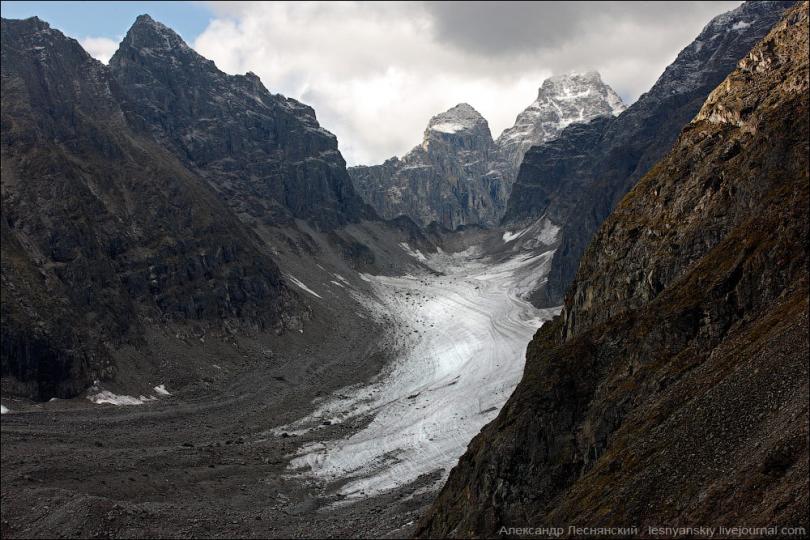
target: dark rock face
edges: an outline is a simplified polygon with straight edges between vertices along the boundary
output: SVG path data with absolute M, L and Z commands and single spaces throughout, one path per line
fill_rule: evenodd
M 646 527 L 675 522 L 680 526 L 714 526 L 730 522 L 750 526 L 808 526 L 808 352 L 808 204 L 810 200 L 808 70 L 808 3 L 792 9 L 712 93 L 666 157 L 650 169 L 605 222 L 587 250 L 560 317 L 538 331 L 528 349 L 524 377 L 500 415 L 473 440 L 417 533 L 422 537 L 493 537 L 503 527 L 554 526 L 639 527 L 639 537 L 647 536 Z
M 114 374 L 110 351 L 125 343 L 139 343 L 145 326 L 168 321 L 193 322 L 214 327 L 229 323 L 234 328 L 277 329 L 295 306 L 268 251 L 201 177 L 145 133 L 132 129 L 120 103 L 125 91 L 105 66 L 90 57 L 79 44 L 35 18 L 21 21 L 2 20 L 2 301 L 2 376 L 13 376 L 17 390 L 38 399 L 74 396 L 91 382 Z
M 572 213 L 579 193 L 588 187 L 586 180 L 588 163 L 582 159 L 582 152 L 599 144 L 606 129 L 615 120 L 610 117 L 600 117 L 588 123 L 575 124 L 566 129 L 563 136 L 531 148 L 527 152 L 519 171 L 514 189 L 519 195 L 510 197 L 510 204 L 503 219 L 504 223 L 513 223 L 521 220 L 524 216 L 534 218 L 545 214 L 556 223 L 567 223 L 574 219 Z
M 535 303 L 544 307 L 559 305 L 576 272 L 582 254 L 598 228 L 619 201 L 630 189 L 671 147 L 680 130 L 697 112 L 708 95 L 734 68 L 736 64 L 768 31 L 792 2 L 747 2 L 738 8 L 713 19 L 690 45 L 683 50 L 650 90 L 624 112 L 607 124 L 600 120 L 567 128 L 549 148 L 537 147 L 527 151 L 509 199 L 503 223 L 512 224 L 533 220 L 545 213 L 561 217 L 561 244 L 554 256 L 548 281 L 534 296 Z
M 295 100 L 271 94 L 254 74 L 230 76 L 217 69 L 213 62 L 204 58 L 188 47 L 175 32 L 143 14 L 137 19 L 109 63 L 112 75 L 124 91 L 121 99 L 126 116 L 133 126 L 148 133 L 163 144 L 210 183 L 240 216 L 251 216 L 269 224 L 290 222 L 294 218 L 304 219 L 327 229 L 375 215 L 355 193 L 338 149 L 336 137 L 319 126 L 312 108 Z

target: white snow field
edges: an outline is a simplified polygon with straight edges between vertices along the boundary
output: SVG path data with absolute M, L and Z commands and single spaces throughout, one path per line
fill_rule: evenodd
M 157 399 L 155 396 L 147 397 L 143 395 L 137 397 L 126 395 L 118 395 L 106 390 L 102 390 L 94 394 L 88 394 L 87 399 L 97 404 L 109 404 L 119 406 L 141 405 L 149 401 L 153 401 Z
M 423 474 L 442 469 L 444 478 L 465 450 L 470 440 L 496 415 L 522 376 L 526 346 L 539 326 L 559 312 L 559 308 L 538 310 L 519 296 L 546 276 L 553 251 L 518 254 L 499 264 L 478 255 L 474 247 L 452 255 L 440 251 L 426 259 L 427 265 L 446 274 L 438 277 L 427 272 L 401 277 L 361 275 L 373 287 L 375 298 L 361 297 L 375 316 L 393 317 L 400 329 L 393 341 L 401 356 L 369 385 L 345 388 L 324 402 L 314 414 L 278 431 L 304 433 L 328 421 L 333 424 L 354 417 L 373 415 L 373 419 L 365 428 L 347 438 L 310 444 L 300 448 L 290 465 L 291 473 L 327 482 L 343 479 L 339 492 L 349 500 L 369 496 L 411 483 Z M 423 262 L 425 255 L 414 252 L 414 257 Z

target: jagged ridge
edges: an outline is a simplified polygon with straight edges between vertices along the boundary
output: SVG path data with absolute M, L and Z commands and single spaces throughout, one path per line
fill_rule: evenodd
M 615 116 L 627 109 L 620 98 L 611 87 L 603 83 L 599 72 L 591 71 L 584 73 L 573 73 L 555 76 L 545 80 L 539 90 L 537 99 L 518 115 L 513 126 L 505 131 L 498 137 L 497 142 L 505 160 L 514 168 L 516 174 L 526 152 L 531 147 L 555 139 L 564 128 L 572 124 L 586 123 L 594 118 Z
M 271 94 L 254 74 L 229 76 L 185 44 L 175 32 L 143 14 L 135 22 L 110 61 L 110 71 L 122 89 L 121 102 L 130 123 L 164 144 L 211 184 L 241 217 L 250 223 L 269 224 L 290 223 L 293 218 L 305 219 L 327 229 L 363 219 L 376 217 L 355 192 L 338 149 L 336 137 L 319 125 L 313 109 L 293 99 Z
M 305 105 L 267 92 L 255 75 L 227 76 L 190 48 L 173 31 L 144 14 L 133 25 L 108 67 L 91 58 L 80 45 L 38 19 L 2 20 L 2 318 L 2 372 L 5 390 L 39 399 L 75 396 L 96 379 L 113 378 L 120 367 L 130 370 L 159 361 L 146 339 L 150 329 L 189 325 L 198 338 L 207 333 L 224 336 L 280 332 L 284 328 L 298 328 L 308 311 L 284 285 L 270 248 L 256 233 L 269 226 L 294 225 L 294 218 L 305 219 L 324 229 L 377 216 L 354 193 L 334 136 L 319 126 L 313 110 Z M 121 351 L 132 344 L 138 349 L 119 364 Z

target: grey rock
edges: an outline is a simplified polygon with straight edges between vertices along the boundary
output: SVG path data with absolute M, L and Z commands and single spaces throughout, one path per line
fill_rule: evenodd
M 492 222 L 500 212 L 499 206 L 505 199 L 507 186 L 500 171 L 490 170 L 490 164 L 497 160 L 497 151 L 486 120 L 468 104 L 460 104 L 431 119 L 424 133 L 423 142 L 400 159 L 393 158 L 378 166 L 350 168 L 350 173 L 358 191 L 384 218 L 393 218 L 404 214 L 423 226 L 435 222 L 451 230 L 462 224 Z
M 75 396 L 97 379 L 108 379 L 116 376 L 115 354 L 126 346 L 143 349 L 148 329 L 175 323 L 192 325 L 229 335 L 299 329 L 309 313 L 284 283 L 270 249 L 260 238 L 251 224 L 284 225 L 301 218 L 325 230 L 377 216 L 354 192 L 334 136 L 320 127 L 310 107 L 267 91 L 255 75 L 228 76 L 188 47 L 173 31 L 146 16 L 140 16 L 108 67 L 90 57 L 78 43 L 38 19 L 2 20 L 2 345 L 0 352 L 4 388 L 40 400 Z M 362 245 L 346 244 L 348 254 L 364 264 L 373 256 Z

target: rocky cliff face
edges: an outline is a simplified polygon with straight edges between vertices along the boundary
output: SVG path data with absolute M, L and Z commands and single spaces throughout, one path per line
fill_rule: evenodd
M 349 169 L 354 184 L 360 194 L 386 219 L 406 215 L 424 227 L 434 221 L 451 230 L 462 224 L 491 222 L 499 212 L 506 195 L 507 185 L 500 171 L 490 170 L 490 164 L 497 159 L 497 152 L 486 120 L 469 104 L 460 104 L 430 119 L 422 143 L 400 159 L 393 158 L 378 166 L 362 166 Z
M 650 91 L 611 122 L 598 121 L 565 129 L 553 144 L 537 146 L 526 152 L 502 222 L 512 224 L 530 221 L 546 213 L 557 216 L 561 227 L 561 245 L 555 253 L 548 281 L 532 298 L 540 306 L 559 305 L 576 272 L 581 256 L 596 230 L 622 197 L 671 147 L 680 130 L 697 112 L 711 90 L 716 87 L 758 40 L 764 36 L 791 2 L 747 2 L 734 10 L 714 18 L 665 71 Z
M 538 331 L 528 350 L 524 378 L 500 414 L 470 445 L 419 530 L 420 536 L 490 537 L 503 527 L 556 526 L 637 526 L 642 537 L 648 527 L 667 523 L 685 526 L 736 524 L 755 526 L 790 525 L 808 527 L 808 205 L 810 201 L 808 101 L 808 3 L 793 8 L 712 93 L 666 157 L 653 167 L 615 209 L 587 250 L 560 317 Z
M 206 179 L 240 216 L 247 219 L 258 219 L 267 224 L 289 223 L 293 218 L 304 219 L 328 229 L 374 215 L 355 192 L 338 149 L 336 137 L 320 126 L 311 107 L 280 95 L 270 94 L 255 74 L 230 76 L 218 70 L 214 64 L 190 49 L 175 32 L 143 14 L 136 21 L 110 61 L 110 71 L 120 87 L 126 90 L 121 95 L 122 106 L 129 122 L 165 145 L 193 170 Z
M 530 149 L 522 163 L 513 189 L 516 193 L 510 197 L 503 223 L 519 225 L 545 215 L 555 223 L 560 224 L 571 223 L 583 217 L 573 214 L 581 193 L 589 188 L 590 163 L 582 158 L 583 153 L 601 144 L 603 133 L 614 119 L 606 116 L 585 123 L 575 124 L 565 129 L 562 136 Z
M 391 218 L 405 214 L 424 226 L 434 221 L 449 229 L 466 224 L 495 225 L 501 217 L 521 160 L 529 147 L 555 137 L 565 126 L 619 113 L 624 107 L 620 99 L 611 88 L 603 83 L 597 72 L 557 76 L 547 79 L 539 89 L 537 99 L 516 118 L 515 126 L 505 131 L 494 143 L 486 120 L 468 104 L 461 104 L 432 118 L 425 132 L 423 142 L 401 159 L 393 158 L 380 165 L 354 167 L 349 170 L 355 186 L 364 199 L 384 217 Z

